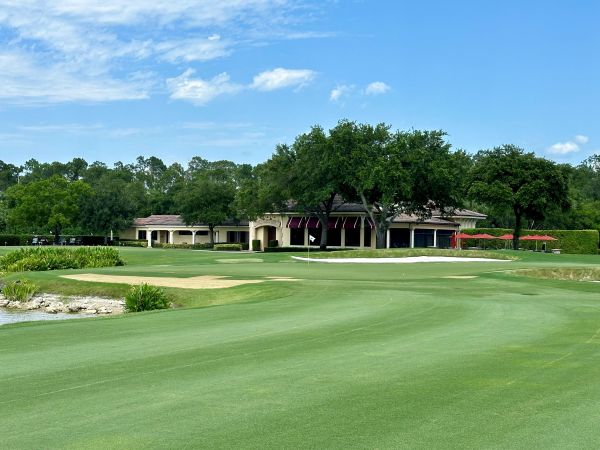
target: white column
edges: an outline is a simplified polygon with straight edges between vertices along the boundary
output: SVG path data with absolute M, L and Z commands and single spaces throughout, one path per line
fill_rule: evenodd
M 361 216 L 360 227 L 360 240 L 359 242 L 360 248 L 364 248 L 364 226 L 365 220 L 364 215 L 362 218 Z
M 437 229 L 434 229 L 433 242 L 433 246 L 436 247 L 437 247 Z
M 167 243 L 172 244 L 175 242 L 173 242 L 174 230 L 168 230 L 169 232 L 169 242 Z
M 343 227 L 340 232 L 341 236 L 341 241 L 340 243 L 342 248 L 344 248 L 346 247 L 345 242 L 345 230 Z
M 149 229 L 146 231 L 147 235 L 148 248 L 151 248 L 152 246 L 152 230 Z
M 388 228 L 386 232 L 386 248 L 390 249 L 390 229 Z
M 196 232 L 197 232 L 196 230 L 192 230 L 192 245 L 196 244 L 195 243 Z
M 409 225 L 410 231 L 410 248 L 414 248 L 414 229 L 413 227 Z

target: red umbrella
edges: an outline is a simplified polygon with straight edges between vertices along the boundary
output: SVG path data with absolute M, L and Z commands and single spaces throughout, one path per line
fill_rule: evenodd
M 497 237 L 497 239 L 504 240 L 513 240 L 513 235 L 511 234 L 504 234 L 504 235 Z
M 463 233 L 455 233 L 454 235 L 454 239 L 456 239 L 458 241 L 464 239 L 468 239 L 472 238 L 472 235 L 470 235 Z M 460 249 L 462 249 L 462 247 L 459 242 L 457 246 Z
M 534 235 L 528 235 L 521 237 L 521 240 L 525 240 L 536 241 L 536 252 L 538 248 L 537 241 L 545 241 L 548 236 Z
M 554 241 L 559 240 L 551 236 L 547 235 L 542 235 L 540 236 L 539 236 L 541 240 L 548 241 Z
M 543 236 L 535 235 L 525 235 L 527 236 L 523 236 L 519 239 L 524 240 L 529 240 L 534 241 L 543 240 L 542 237 Z
M 496 237 L 486 233 L 481 233 L 483 234 L 477 234 L 470 236 L 471 238 L 480 239 L 496 239 Z
M 456 235 L 455 233 L 455 238 L 458 239 L 469 239 L 474 237 L 474 235 L 471 235 L 463 233 L 457 233 Z

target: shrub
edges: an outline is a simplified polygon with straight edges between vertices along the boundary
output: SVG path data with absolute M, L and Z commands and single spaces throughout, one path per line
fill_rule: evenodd
M 253 239 L 255 240 L 252 240 L 252 250 L 255 251 L 260 251 L 261 249 L 261 240 L 257 239 Z
M 278 240 L 269 240 L 268 243 L 268 247 L 270 248 L 274 248 L 278 247 Z
M 114 241 L 114 245 L 122 246 L 135 247 L 147 247 L 148 243 L 147 240 L 129 239 L 121 239 L 117 241 Z
M 76 248 L 54 247 L 27 247 L 11 252 L 0 258 L 0 269 L 9 272 L 32 271 L 40 271 L 70 269 L 92 268 L 118 266 L 125 265 L 116 249 L 108 247 L 82 247 Z
M 169 307 L 170 303 L 166 294 L 163 289 L 145 283 L 138 285 L 132 286 L 125 298 L 126 307 L 128 312 L 136 312 L 160 309 L 165 309 Z
M 245 242 L 246 243 L 241 243 L 241 246 L 242 250 L 249 250 L 249 243 Z
M 206 243 L 197 243 L 192 246 L 193 249 L 211 249 L 215 246 L 214 245 L 208 242 Z
M 6 299 L 16 301 L 27 301 L 34 295 L 37 290 L 37 286 L 32 282 L 28 280 L 16 280 L 14 281 L 10 281 L 6 283 L 2 290 L 2 293 Z
M 215 244 L 214 246 L 214 250 L 221 251 L 241 251 L 242 249 L 242 245 L 237 243 L 229 243 L 227 244 Z
M 535 234 L 542 235 L 549 235 L 558 239 L 557 241 L 547 241 L 547 250 L 555 248 L 560 249 L 562 253 L 579 254 L 596 254 L 598 249 L 599 235 L 598 230 L 522 230 L 522 236 Z M 468 234 L 487 233 L 496 236 L 514 232 L 512 229 L 494 228 L 477 228 L 461 230 Z M 485 240 L 486 249 L 504 248 L 506 242 L 498 240 Z M 536 248 L 536 241 L 520 241 L 520 249 L 532 250 Z M 464 239 L 465 246 L 469 247 L 477 245 L 480 241 L 476 239 Z M 538 242 L 538 249 L 541 249 L 541 242 Z

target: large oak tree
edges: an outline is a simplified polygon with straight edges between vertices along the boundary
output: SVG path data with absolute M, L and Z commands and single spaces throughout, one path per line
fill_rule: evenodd
M 513 248 L 519 249 L 519 240 L 524 219 L 541 220 L 551 208 L 567 209 L 569 205 L 568 179 L 564 171 L 555 163 L 544 158 L 537 157 L 534 153 L 527 153 L 522 149 L 513 145 L 505 145 L 488 150 L 482 150 L 475 155 L 474 164 L 470 173 L 470 183 L 469 194 L 472 198 L 487 204 L 491 207 L 501 211 L 509 208 L 514 216 Z

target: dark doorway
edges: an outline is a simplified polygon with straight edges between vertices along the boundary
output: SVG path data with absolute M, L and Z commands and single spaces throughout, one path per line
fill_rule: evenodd
M 455 232 L 451 230 L 438 230 L 437 233 L 437 247 L 440 248 L 450 248 L 451 244 L 450 240 L 452 235 Z
M 415 229 L 414 232 L 414 248 L 424 248 L 433 246 L 434 230 L 432 229 Z
M 410 230 L 401 228 L 390 228 L 390 248 L 406 248 L 410 247 Z

